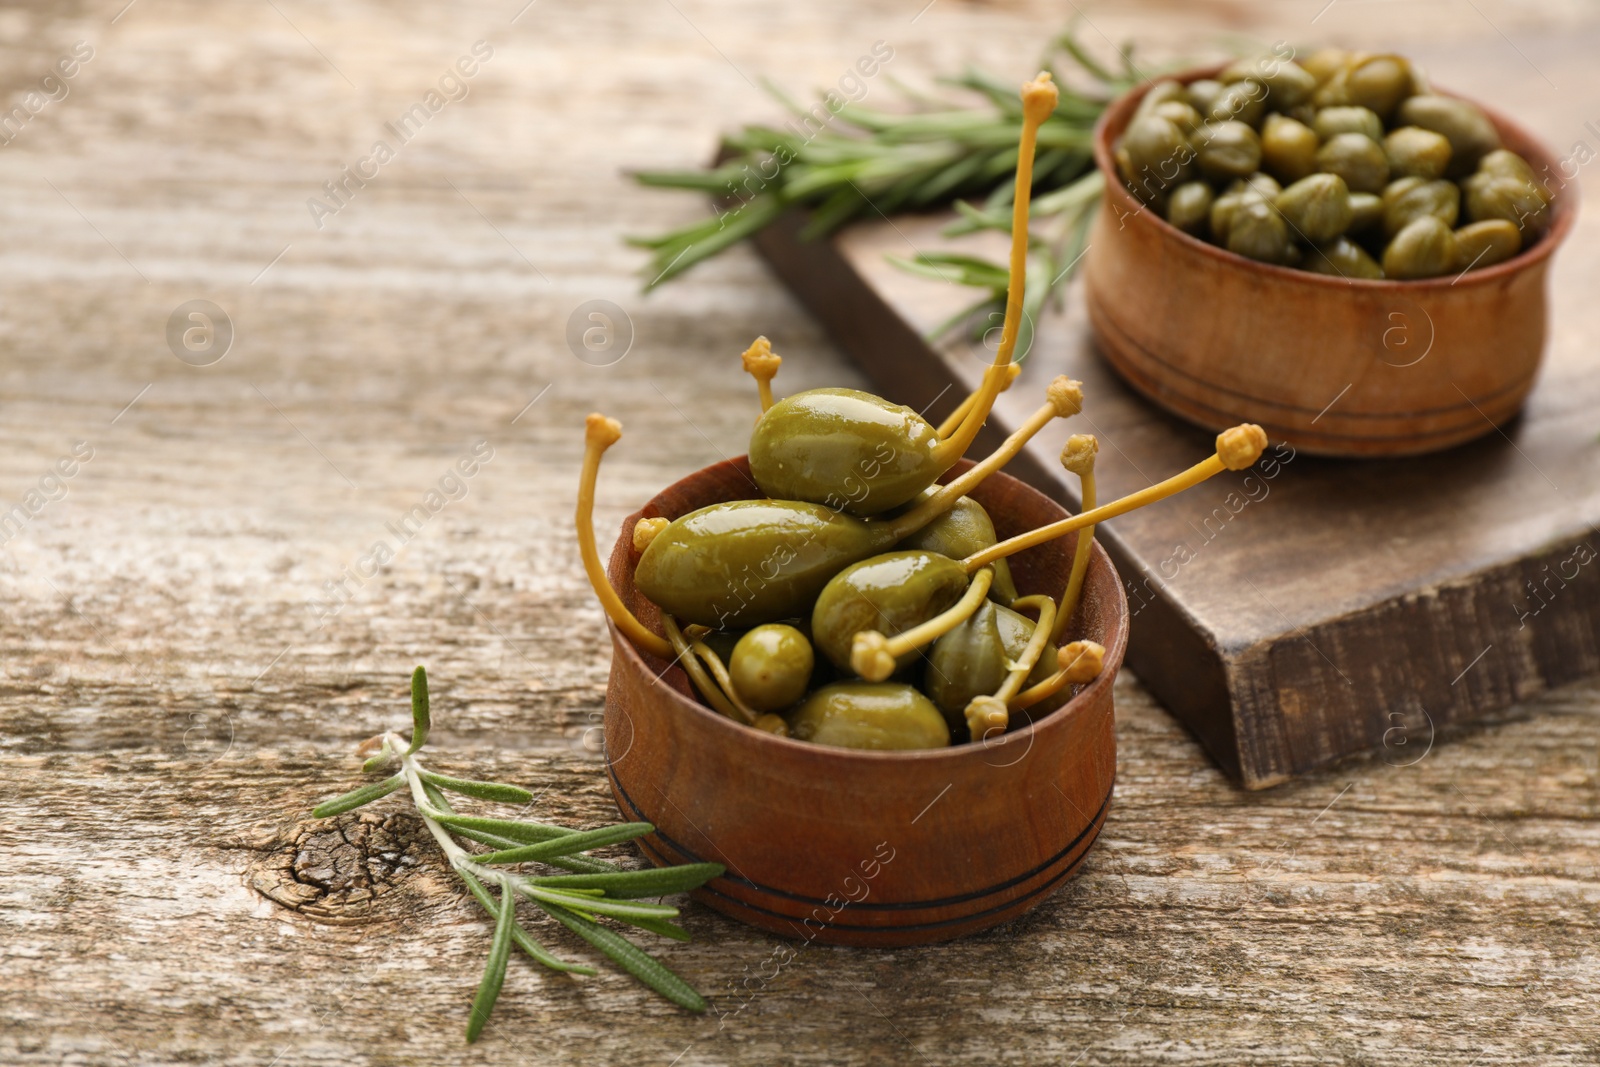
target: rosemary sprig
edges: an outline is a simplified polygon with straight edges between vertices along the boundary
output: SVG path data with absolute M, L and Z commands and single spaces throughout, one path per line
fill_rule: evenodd
M 939 83 L 968 92 L 968 100 L 952 100 L 902 89 L 908 110 L 895 113 L 846 104 L 821 126 L 805 109 L 773 90 L 783 106 L 802 118 L 801 126 L 750 126 L 724 137 L 720 164 L 706 171 L 637 172 L 635 179 L 648 186 L 687 189 L 710 195 L 718 202 L 719 215 L 655 237 L 629 238 L 630 244 L 652 250 L 646 289 L 660 285 L 774 222 L 790 208 L 810 209 L 803 238 L 822 237 L 855 218 L 957 202 L 964 215 L 950 235 L 993 227 L 1008 230 L 1021 112 L 1014 86 L 974 70 Z M 1060 219 L 1059 233 L 1042 236 L 1035 250 L 1043 283 L 1030 296 L 1036 312 L 1074 266 L 1073 234 L 1083 231 L 1098 199 L 1098 186 L 1092 183 L 1092 127 L 1109 100 L 1142 79 L 1125 48 L 1117 71 L 1094 60 L 1077 42 L 1070 27 L 1052 42 L 1041 63 L 1061 88 L 1057 112 L 1039 129 L 1035 179 L 1035 217 Z M 1006 270 L 1002 264 L 932 253 L 899 263 L 920 273 L 982 288 L 986 295 L 946 325 L 979 317 L 1003 303 Z M 981 209 L 959 202 L 981 198 Z
M 446 791 L 495 802 L 529 804 L 533 794 L 514 785 L 455 778 L 426 770 L 416 755 L 427 740 L 430 717 L 426 672 L 420 665 L 412 676 L 413 733 L 409 741 L 392 732 L 382 735 L 379 754 L 362 764 L 365 771 L 389 776 L 319 805 L 311 814 L 319 819 L 352 810 L 407 786 L 417 811 L 453 869 L 495 923 L 488 959 L 470 1010 L 465 1039 L 476 1041 L 498 998 L 513 944 L 543 966 L 561 972 L 593 976 L 594 969 L 558 959 L 527 932 L 514 914 L 518 896 L 526 898 L 665 998 L 691 1011 L 704 1012 L 707 1003 L 690 985 L 621 934 L 598 923 L 603 916 L 661 936 L 687 941 L 690 935 L 671 921 L 680 913 L 675 907 L 640 900 L 694 889 L 724 872 L 722 865 L 707 863 L 629 871 L 583 852 L 634 838 L 653 831 L 649 823 L 631 823 L 580 831 L 550 824 L 456 814 L 445 795 Z M 535 875 L 506 870 L 503 865 L 536 860 L 574 873 Z M 455 836 L 491 847 L 490 853 L 470 853 Z

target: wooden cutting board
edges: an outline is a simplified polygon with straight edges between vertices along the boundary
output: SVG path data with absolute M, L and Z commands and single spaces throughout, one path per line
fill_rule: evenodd
M 1348 754 L 1381 747 L 1393 764 L 1411 763 L 1429 751 L 1438 730 L 1600 670 L 1600 315 L 1592 296 L 1599 278 L 1593 230 L 1582 222 L 1553 271 L 1552 334 L 1543 374 L 1522 417 L 1446 454 L 1402 460 L 1333 462 L 1275 444 L 1253 471 L 1219 476 L 1181 497 L 1119 518 L 1097 533 L 1121 571 L 1133 617 L 1128 664 L 1229 772 L 1250 788 L 1267 787 Z M 924 335 L 969 300 L 972 291 L 907 275 L 884 258 L 952 246 L 940 233 L 948 215 L 900 216 L 854 226 L 828 241 L 800 242 L 796 217 L 763 231 L 756 244 L 775 271 L 889 397 L 940 418 L 975 384 L 992 353 L 964 336 L 933 346 Z M 1018 384 L 998 404 L 980 445 L 991 448 L 1037 405 L 1044 383 L 1059 373 L 1083 380 L 1087 399 L 1084 415 L 1043 432 L 1009 470 L 1076 508 L 1076 480 L 1060 469 L 1056 456 L 1069 432 L 1093 432 L 1101 439 L 1098 475 L 1101 502 L 1165 478 L 1211 453 L 1211 435 L 1160 412 L 1127 389 L 1094 350 L 1076 285 L 1039 323 Z M 1315 359 L 1316 337 L 1306 337 L 1307 358 Z M 1003 247 L 981 247 L 1003 262 Z

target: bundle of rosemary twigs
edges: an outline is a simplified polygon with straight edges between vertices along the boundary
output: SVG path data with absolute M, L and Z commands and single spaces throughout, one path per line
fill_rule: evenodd
M 803 121 L 799 126 L 749 126 L 724 138 L 719 163 L 709 170 L 640 172 L 634 177 L 644 185 L 692 190 L 712 197 L 719 207 L 716 216 L 655 237 L 629 238 L 631 244 L 651 250 L 646 289 L 658 286 L 764 228 L 795 206 L 811 211 L 802 236 L 810 240 L 828 234 L 855 218 L 956 203 L 964 217 L 947 231 L 949 237 L 989 228 L 1008 233 L 1021 111 L 1014 85 L 972 70 L 939 83 L 970 93 L 968 100 L 953 100 L 901 88 L 908 108 L 893 113 L 844 103 L 827 123 L 813 129 L 815 115 L 772 88 L 781 103 Z M 1074 267 L 1101 187 L 1092 159 L 1092 128 L 1109 100 L 1142 79 L 1125 47 L 1119 71 L 1100 63 L 1079 44 L 1070 28 L 1051 41 L 1037 69 L 1049 70 L 1060 88 L 1060 106 L 1039 131 L 1033 216 L 1037 221 L 1027 297 L 1032 319 Z M 981 333 L 988 313 L 1003 308 L 1007 265 L 972 255 L 930 252 L 895 261 L 907 270 L 981 289 L 984 297 L 935 332 L 970 319 Z
M 670 920 L 680 914 L 676 908 L 639 899 L 689 891 L 724 873 L 722 865 L 707 863 L 628 871 L 585 852 L 636 838 L 654 830 L 650 823 L 626 823 L 584 831 L 544 823 L 458 814 L 444 795 L 448 792 L 500 803 L 531 804 L 534 795 L 514 785 L 454 778 L 425 770 L 417 756 L 431 728 L 426 672 L 419 665 L 412 677 L 413 732 L 409 741 L 391 732 L 377 739 L 379 752 L 362 764 L 366 773 L 385 773 L 385 778 L 319 805 L 311 814 L 318 819 L 342 814 L 407 787 L 420 817 L 472 896 L 495 921 L 489 957 L 468 1018 L 466 1041 L 476 1041 L 499 995 L 513 944 L 542 965 L 560 972 L 593 976 L 593 969 L 560 960 L 526 932 L 514 913 L 519 898 L 528 900 L 665 998 L 691 1011 L 704 1011 L 707 1003 L 691 986 L 624 936 L 599 922 L 601 916 L 663 936 L 687 942 L 689 934 Z M 570 872 L 552 875 L 521 874 L 506 867 L 535 861 Z M 456 836 L 491 848 L 489 852 L 472 852 L 456 841 Z M 486 882 L 498 887 L 498 899 L 484 886 Z

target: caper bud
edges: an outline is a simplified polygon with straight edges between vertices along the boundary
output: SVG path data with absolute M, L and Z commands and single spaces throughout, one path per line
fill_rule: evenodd
M 1425 215 L 1437 217 L 1448 227 L 1453 227 L 1459 215 L 1461 195 L 1459 189 L 1452 181 L 1435 180 L 1422 182 L 1387 200 L 1384 216 L 1384 233 L 1391 238 L 1412 221 Z
M 1298 60 L 1300 66 L 1304 69 L 1319 83 L 1325 81 L 1337 72 L 1349 66 L 1353 57 L 1351 53 L 1346 50 L 1333 47 L 1324 47 L 1316 50 L 1307 56 Z
M 1248 125 L 1239 121 L 1223 121 L 1204 125 L 1194 133 L 1193 142 L 1200 170 L 1214 180 L 1233 177 L 1246 177 L 1257 171 L 1261 158 L 1260 136 Z
M 1517 178 L 1481 173 L 1472 176 L 1462 183 L 1466 196 L 1467 213 L 1472 222 L 1500 219 L 1514 223 L 1520 230 L 1537 235 L 1550 225 L 1549 202 L 1536 184 Z
M 1185 87 L 1177 81 L 1166 79 L 1153 84 L 1140 101 L 1135 110 L 1135 119 L 1153 113 L 1160 105 L 1173 101 L 1187 103 L 1188 99 Z
M 1388 163 L 1382 147 L 1369 137 L 1358 133 L 1339 133 L 1324 143 L 1316 155 L 1318 170 L 1339 175 L 1352 192 L 1380 192 L 1388 179 Z
M 1211 187 L 1203 181 L 1192 181 L 1175 188 L 1168 199 L 1166 216 L 1168 221 L 1177 228 L 1193 235 L 1202 236 L 1207 229 L 1214 197 Z
M 1275 204 L 1292 230 L 1302 239 L 1313 243 L 1328 241 L 1343 234 L 1349 227 L 1352 215 L 1349 200 L 1349 191 L 1343 179 L 1335 174 L 1320 173 L 1308 176 L 1284 189 L 1275 199 Z
M 1225 87 L 1221 82 L 1213 79 L 1200 79 L 1186 85 L 1187 101 L 1203 116 L 1209 114 Z
M 1261 82 L 1251 78 L 1228 85 L 1220 92 L 1209 111 L 1201 111 L 1213 124 L 1237 121 L 1252 127 L 1258 126 L 1265 112 L 1267 89 Z
M 931 702 L 912 686 L 899 683 L 841 682 L 822 687 L 808 697 L 789 719 L 790 736 L 820 745 L 867 750 L 902 750 L 947 747 L 951 736 L 943 717 Z
M 1241 203 L 1232 213 L 1228 223 L 1227 248 L 1234 253 L 1263 262 L 1283 264 L 1290 258 L 1290 238 L 1288 228 L 1283 218 L 1272 204 L 1257 195 L 1244 194 Z
M 1357 61 L 1349 67 L 1345 77 L 1345 90 L 1350 103 L 1370 109 L 1379 116 L 1386 117 L 1392 113 L 1397 105 L 1414 91 L 1410 64 L 1403 58 L 1392 55 L 1376 55 Z
M 1155 202 L 1165 191 L 1189 178 L 1194 151 L 1184 133 L 1171 120 L 1155 115 L 1147 115 L 1131 122 L 1120 143 L 1119 168 L 1137 196 L 1149 203 Z
M 1497 149 L 1484 155 L 1478 164 L 1478 172 L 1498 177 L 1515 178 L 1532 184 L 1537 180 L 1532 168 L 1523 157 L 1507 149 Z
M 1425 183 L 1425 179 L 1414 177 L 1398 178 L 1388 183 L 1381 192 L 1381 202 L 1385 210 L 1393 203 L 1409 192 L 1419 187 Z
M 1450 142 L 1441 134 L 1415 126 L 1406 126 L 1392 131 L 1383 139 L 1383 146 L 1390 165 L 1391 176 L 1396 178 L 1416 176 L 1430 181 L 1439 178 L 1447 171 L 1451 155 Z
M 805 696 L 814 666 L 814 654 L 810 643 L 798 628 L 784 624 L 769 624 L 756 627 L 742 636 L 734 646 L 727 667 L 736 692 L 752 708 L 759 712 L 775 711 L 795 703 Z
M 1230 193 L 1247 191 L 1255 193 L 1269 200 L 1277 196 L 1283 189 L 1282 185 L 1275 179 L 1264 172 L 1257 172 L 1247 177 L 1236 179 L 1229 184 L 1226 191 Z
M 1226 246 L 1233 215 L 1237 208 L 1248 198 L 1260 199 L 1258 194 L 1246 192 L 1226 193 L 1213 201 L 1209 216 L 1209 227 L 1212 240 L 1219 244 Z
M 1376 141 L 1383 138 L 1383 122 L 1376 113 L 1365 107 L 1345 105 L 1322 108 L 1316 114 L 1313 129 L 1320 139 L 1327 140 L 1341 133 L 1360 133 Z
M 1358 233 L 1381 222 L 1384 211 L 1384 204 L 1380 195 L 1369 193 L 1351 193 L 1349 197 L 1352 217 L 1348 232 Z
M 1271 105 L 1280 109 L 1295 106 L 1309 99 L 1316 86 L 1316 79 L 1295 62 L 1272 55 L 1238 60 L 1225 69 L 1219 77 L 1224 84 L 1233 84 L 1250 78 L 1265 85 L 1269 92 Z
M 1345 66 L 1336 70 L 1320 83 L 1312 96 L 1311 104 L 1319 109 L 1338 106 L 1347 106 L 1353 103 L 1348 91 L 1348 81 L 1349 67 Z
M 1281 180 L 1293 182 L 1316 171 L 1316 153 L 1320 144 L 1317 134 L 1308 126 L 1284 115 L 1273 113 L 1264 118 L 1260 139 L 1263 165 Z
M 1521 234 L 1514 223 L 1501 219 L 1492 219 L 1470 224 L 1455 230 L 1458 252 L 1457 269 L 1463 271 L 1482 269 L 1512 258 L 1521 250 Z
M 1169 101 L 1154 109 L 1153 114 L 1172 121 L 1186 136 L 1203 124 L 1203 118 L 1192 106 L 1180 101 Z
M 1344 237 L 1338 237 L 1330 241 L 1313 247 L 1305 256 L 1304 268 L 1313 273 L 1349 279 L 1377 280 L 1384 278 L 1384 272 L 1377 262 L 1358 244 Z
M 1491 120 L 1475 105 L 1456 98 L 1425 94 L 1410 97 L 1399 105 L 1397 116 L 1400 124 L 1421 127 L 1447 137 L 1451 147 L 1451 163 L 1447 174 L 1458 175 L 1469 173 L 1482 156 L 1501 146 L 1499 135 Z
M 1457 242 L 1453 230 L 1436 216 L 1428 214 L 1414 220 L 1396 234 L 1384 252 L 1382 267 L 1386 276 L 1398 279 L 1418 279 L 1438 276 L 1455 271 L 1458 258 Z
M 969 584 L 968 575 L 958 562 L 940 554 L 923 550 L 886 552 L 846 567 L 830 580 L 818 596 L 811 616 L 811 632 L 817 649 L 839 670 L 850 669 L 853 637 L 862 631 L 874 631 L 891 638 L 935 616 L 959 600 Z M 905 667 L 918 655 L 912 651 L 903 656 L 897 667 Z

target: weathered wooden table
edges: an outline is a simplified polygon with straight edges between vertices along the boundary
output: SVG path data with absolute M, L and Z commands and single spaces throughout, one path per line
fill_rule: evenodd
M 1151 1063 L 1574 1064 L 1599 1062 L 1600 687 L 1570 689 L 1449 737 L 1398 737 L 1389 750 L 1258 795 L 1232 788 L 1131 676 L 1119 682 L 1120 783 L 1104 836 L 1079 877 L 1027 919 L 962 943 L 892 953 L 811 948 L 774 968 L 773 941 L 694 906 L 685 915 L 696 941 L 661 954 L 716 1002 L 705 1018 L 680 1013 L 616 974 L 567 980 L 516 961 L 486 1038 L 468 1051 L 459 1040 L 489 931 L 400 803 L 333 824 L 308 819 L 313 802 L 356 783 L 355 744 L 404 720 L 404 678 L 421 661 L 435 678 L 437 767 L 532 784 L 547 817 L 587 824 L 614 817 L 595 746 L 608 651 L 570 531 L 582 415 L 602 407 L 628 427 L 602 478 L 602 529 L 682 472 L 741 450 L 755 404 L 733 358 L 757 331 L 779 341 L 787 389 L 862 380 L 744 250 L 644 299 L 618 238 L 694 216 L 698 203 L 631 187 L 621 169 L 702 161 L 719 127 L 772 114 L 758 82 L 827 87 L 879 39 L 896 53 L 868 95 L 970 59 L 1017 79 L 1064 10 L 1055 5 L 642 3 L 336 4 L 100 0 L 0 11 L 0 81 L 15 111 L 0 149 L 0 516 L 0 873 L 0 1063 Z M 1136 33 L 1155 53 L 1201 49 L 1223 32 L 1406 50 L 1452 85 L 1477 85 L 1556 144 L 1600 144 L 1595 69 L 1600 20 L 1581 4 L 1214 3 L 1092 6 L 1083 32 L 1098 48 Z M 613 356 L 576 358 L 566 339 L 573 310 L 594 299 L 621 305 Z M 1595 227 L 1582 226 L 1557 268 L 1596 272 Z M 476 443 L 493 455 L 469 480 L 445 476 Z

